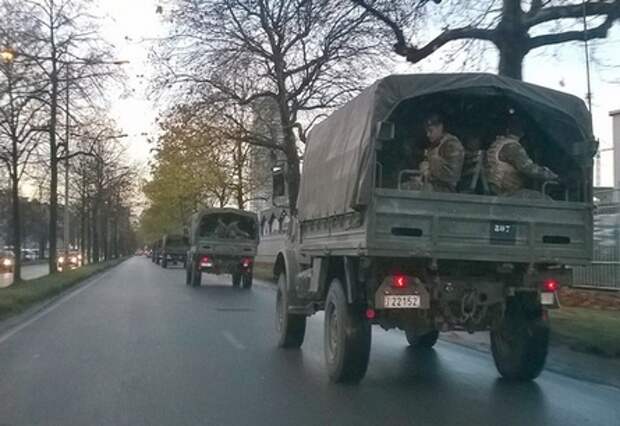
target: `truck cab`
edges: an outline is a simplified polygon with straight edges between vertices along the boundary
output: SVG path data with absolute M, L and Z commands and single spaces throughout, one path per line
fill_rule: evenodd
M 500 375 L 510 379 L 534 379 L 544 368 L 550 330 L 545 310 L 558 307 L 557 288 L 570 283 L 572 265 L 586 265 L 592 257 L 592 156 L 595 151 L 587 109 L 581 100 L 567 94 L 502 77 L 485 74 L 426 74 L 390 76 L 380 80 L 311 130 L 307 145 L 296 213 L 292 218 L 287 240 L 276 261 L 273 272 L 278 284 L 277 308 L 279 347 L 298 347 L 303 343 L 306 316 L 325 310 L 325 358 L 330 379 L 335 382 L 361 381 L 368 365 L 372 325 L 403 330 L 410 346 L 432 348 L 441 331 L 490 331 L 493 356 Z M 485 151 L 501 133 L 503 110 L 519 114 L 527 128 L 521 143 L 533 159 L 561 176 L 557 181 L 529 182 L 524 195 L 492 193 L 485 179 Z M 464 170 L 456 192 L 438 192 L 424 186 L 411 190 L 403 183 L 408 176 L 417 176 L 428 144 L 422 124 L 426 115 L 439 111 L 445 118 L 449 132 L 465 142 L 472 134 L 481 141 L 471 153 L 473 173 Z

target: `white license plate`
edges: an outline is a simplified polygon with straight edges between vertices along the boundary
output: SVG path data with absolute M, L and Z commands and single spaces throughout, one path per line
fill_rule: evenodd
M 416 295 L 385 295 L 384 298 L 384 308 L 420 308 L 420 296 Z
M 544 305 L 553 305 L 555 302 L 555 293 L 551 292 L 543 292 L 540 294 L 541 300 L 541 304 Z

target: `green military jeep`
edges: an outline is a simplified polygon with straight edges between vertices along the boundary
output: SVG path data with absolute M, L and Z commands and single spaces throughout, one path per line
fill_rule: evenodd
M 226 208 L 212 208 L 196 213 L 192 218 L 190 237 L 190 247 L 187 257 L 186 284 L 195 287 L 200 286 L 202 273 L 222 274 L 227 273 L 231 274 L 233 288 L 241 285 L 246 289 L 251 288 L 253 279 L 253 265 L 258 243 L 258 220 L 256 214 L 241 210 Z
M 568 265 L 584 265 L 592 260 L 592 156 L 596 149 L 591 131 L 590 116 L 583 102 L 572 95 L 490 74 L 425 74 L 390 76 L 380 80 L 312 129 L 307 142 L 296 213 L 292 217 L 285 244 L 277 256 L 273 272 L 277 283 L 277 328 L 280 347 L 298 347 L 303 343 L 307 317 L 324 309 L 325 360 L 330 379 L 335 382 L 361 381 L 367 369 L 371 343 L 371 325 L 404 330 L 409 345 L 426 349 L 434 345 L 441 331 L 460 330 L 471 332 L 490 330 L 493 358 L 502 377 L 526 380 L 536 378 L 544 367 L 549 339 L 548 308 L 558 307 L 557 286 L 568 284 L 572 276 Z M 528 197 L 508 197 L 490 193 L 484 177 L 484 162 L 463 175 L 465 189 L 452 193 L 407 189 L 403 183 L 408 176 L 416 176 L 426 143 L 423 120 L 434 112 L 443 115 L 449 132 L 460 138 L 468 149 L 468 136 L 479 138 L 484 151 L 502 131 L 501 112 L 509 109 L 523 120 L 526 134 L 521 144 L 538 164 L 548 167 L 561 177 L 559 182 L 529 183 Z

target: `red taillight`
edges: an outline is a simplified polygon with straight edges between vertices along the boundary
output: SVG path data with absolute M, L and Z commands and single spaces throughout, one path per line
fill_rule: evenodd
M 213 264 L 211 258 L 208 256 L 202 256 L 200 262 L 201 267 L 209 267 L 213 266 Z
M 253 261 L 252 258 L 243 258 L 241 262 L 241 265 L 245 268 L 249 268 L 252 264 Z
M 559 282 L 553 279 L 548 279 L 544 281 L 543 285 L 544 291 L 549 292 L 556 292 L 559 288 Z
M 369 307 L 366 311 L 366 318 L 370 320 L 374 319 L 376 317 L 376 313 L 374 309 L 370 308 Z
M 404 275 L 393 275 L 392 278 L 392 287 L 397 288 L 405 288 L 408 284 L 408 277 Z

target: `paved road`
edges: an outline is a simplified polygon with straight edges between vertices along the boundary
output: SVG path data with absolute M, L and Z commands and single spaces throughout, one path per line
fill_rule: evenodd
M 403 333 L 375 330 L 370 365 L 366 379 L 358 386 L 330 385 L 324 371 L 322 349 L 322 318 L 316 315 L 309 323 L 306 341 L 301 351 L 284 351 L 274 348 L 273 316 L 274 290 L 266 285 L 257 285 L 250 291 L 232 290 L 227 276 L 208 279 L 209 284 L 198 289 L 186 288 L 182 269 L 164 270 L 144 258 L 133 258 L 91 282 L 17 329 L 0 336 L 0 424 L 23 425 L 47 424 L 78 425 L 200 425 L 407 425 L 620 425 L 620 390 L 576 380 L 547 371 L 534 383 L 511 384 L 498 379 L 490 357 L 482 353 L 440 341 L 435 350 L 425 353 L 408 350 Z
M 37 278 L 49 274 L 49 266 L 46 264 L 39 264 L 31 265 L 25 264 L 27 265 L 22 265 L 22 278 L 26 280 Z M 12 283 L 13 277 L 13 273 L 0 273 L 0 288 L 7 287 Z

